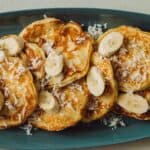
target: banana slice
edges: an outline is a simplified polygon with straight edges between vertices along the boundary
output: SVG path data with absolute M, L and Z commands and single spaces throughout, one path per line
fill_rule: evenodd
M 110 33 L 104 37 L 100 43 L 98 48 L 98 52 L 103 56 L 108 56 L 108 57 L 115 53 L 121 46 L 123 42 L 123 38 L 124 38 L 122 34 L 119 32 L 112 32 Z
M 53 51 L 51 52 L 50 52 L 47 58 L 45 66 L 45 70 L 47 74 L 49 77 L 53 77 L 58 75 L 62 72 L 64 63 L 63 59 L 63 55 L 60 54 L 54 51 Z
M 10 35 L 5 37 L 1 39 L 0 40 L 0 47 L 7 50 L 8 54 L 12 56 L 14 56 L 21 52 L 21 50 L 22 50 L 24 46 L 24 42 L 23 39 L 15 35 Z
M 129 112 L 135 113 L 138 114 L 142 114 L 148 111 L 149 107 L 147 100 L 143 97 L 139 95 L 130 93 L 125 93 L 127 94 L 121 94 L 118 99 L 118 102 L 117 102 L 119 106 L 120 106 Z
M 0 51 L 0 62 L 3 62 L 5 58 L 5 53 L 2 51 Z
M 59 105 L 56 99 L 50 92 L 46 91 L 42 91 L 39 96 L 39 107 L 48 113 L 56 113 L 59 109 Z
M 0 109 L 1 111 L 4 103 L 4 97 L 1 91 L 0 92 Z
M 90 92 L 92 94 L 95 96 L 99 96 L 103 94 L 101 93 L 103 93 L 105 88 L 105 84 L 104 79 L 100 71 L 99 69 L 98 71 L 98 68 L 93 66 L 88 73 L 87 78 L 87 85 Z

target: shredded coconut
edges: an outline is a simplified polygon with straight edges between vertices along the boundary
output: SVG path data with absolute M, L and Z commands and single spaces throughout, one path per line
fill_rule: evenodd
M 106 23 L 103 24 L 105 30 L 106 29 L 108 28 L 108 24 Z
M 43 14 L 43 18 L 45 19 L 48 18 L 46 14 Z
M 83 42 L 84 40 L 85 42 L 86 37 L 85 36 L 83 37 L 77 37 L 76 40 L 77 44 L 79 44 Z
M 52 91 L 53 95 L 58 99 L 60 99 L 61 98 L 61 96 L 58 88 L 54 87 L 53 86 Z M 61 101 L 62 100 L 64 99 L 61 99 Z
M 31 130 L 32 132 L 33 126 L 29 123 L 27 124 L 26 124 L 20 127 L 22 129 L 25 131 L 27 135 L 32 135 Z
M 82 86 L 76 83 L 72 83 L 70 87 L 71 88 L 73 88 L 74 90 L 74 88 L 80 91 L 81 92 L 83 92 L 83 90 Z
M 124 78 L 127 77 L 128 73 L 127 71 L 123 71 L 122 74 L 123 79 Z
M 26 70 L 26 69 L 23 65 L 19 65 L 16 71 L 17 76 L 21 76 Z
M 37 58 L 32 58 L 31 61 L 31 66 L 27 68 L 31 70 L 36 69 L 41 65 L 42 62 L 39 58 L 35 57 Z
M 75 23 L 73 22 L 75 21 L 71 20 L 68 22 Z
M 131 80 L 136 81 L 140 81 L 142 77 L 142 76 L 139 71 L 134 71 L 130 76 Z
M 71 102 L 67 102 L 66 101 L 65 106 L 70 109 L 72 108 L 72 106 Z
M 89 25 L 91 26 L 88 26 L 88 32 L 92 37 L 93 35 L 93 38 L 97 39 L 99 36 L 103 34 L 103 29 L 107 29 L 107 23 L 103 24 L 104 25 L 100 24 L 94 24 L 93 26 Z
M 117 115 L 112 113 L 112 114 L 107 115 L 106 117 L 102 119 L 102 123 L 106 126 L 112 128 L 112 130 L 116 130 L 119 126 L 123 127 L 127 126 L 126 125 L 123 119 L 120 115 Z
M 110 57 L 109 59 L 113 62 L 115 63 L 119 61 L 118 60 L 117 56 L 113 55 L 115 56 Z
M 6 105 L 9 110 L 15 109 L 14 108 L 14 106 L 9 102 L 11 101 L 5 101 L 5 107 Z
M 117 71 L 116 72 L 116 76 L 120 78 L 121 81 L 126 81 L 126 77 L 129 77 L 131 81 L 133 81 L 137 83 L 137 87 L 139 85 L 140 87 L 140 83 L 146 80 L 147 76 L 147 71 L 145 70 L 149 70 L 149 65 L 148 65 L 150 60 L 146 54 L 145 50 L 141 48 L 143 48 L 143 43 L 142 43 L 139 41 L 135 41 L 135 39 L 131 40 L 128 47 L 130 49 L 128 50 L 125 48 L 124 47 L 120 48 L 118 56 L 113 56 L 109 59 L 112 61 L 114 67 Z M 129 52 L 129 57 L 130 55 L 131 59 L 127 59 L 129 58 L 125 55 Z
M 120 48 L 119 53 L 120 55 L 124 55 L 129 51 L 127 49 L 122 47 L 123 48 Z
M 98 102 L 97 97 L 93 97 L 92 97 L 90 102 L 89 100 L 88 110 L 90 111 L 94 111 L 95 114 L 97 112 L 95 111 L 98 105 Z

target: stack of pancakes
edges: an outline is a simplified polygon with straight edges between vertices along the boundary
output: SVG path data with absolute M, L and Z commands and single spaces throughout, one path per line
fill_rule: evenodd
M 14 35 L 3 36 L 0 40 L 0 129 L 6 128 L 19 125 L 26 121 L 30 122 L 33 126 L 50 131 L 59 131 L 74 125 L 81 121 L 87 123 L 102 118 L 110 111 L 143 120 L 150 120 L 149 108 L 150 96 L 150 34 L 134 27 L 122 26 L 109 30 L 96 39 L 83 30 L 79 24 L 75 22 L 64 22 L 55 18 L 46 18 L 35 22 L 24 28 L 18 36 Z

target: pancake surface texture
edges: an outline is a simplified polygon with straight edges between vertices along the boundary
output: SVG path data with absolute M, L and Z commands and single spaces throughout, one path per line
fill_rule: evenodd
M 33 83 L 33 79 L 30 72 L 27 69 L 22 61 L 18 58 L 17 57 L 5 56 L 4 60 L 0 62 L 0 91 L 1 95 L 0 98 L 1 100 L 3 96 L 4 101 L 0 111 L 0 129 L 8 128 L 8 127 L 20 125 L 20 124 L 25 122 L 26 120 L 32 113 L 35 109 L 37 104 L 37 94 Z
M 101 72 L 103 76 L 105 83 L 105 88 L 103 94 L 99 96 L 96 96 L 92 95 L 89 91 L 89 98 L 86 109 L 83 114 L 83 122 L 90 122 L 94 120 L 102 118 L 105 114 L 111 110 L 116 101 L 118 92 L 117 86 L 114 77 L 112 66 L 110 60 L 106 58 L 102 58 L 99 54 L 100 53 L 94 52 L 92 56 L 92 62 L 91 66 L 94 66 L 98 68 Z
M 118 82 L 119 90 L 125 92 L 130 92 L 139 91 L 147 88 L 150 87 L 150 35 L 145 32 L 141 31 L 140 29 L 127 26 L 122 26 L 112 29 L 111 29 L 106 32 L 101 36 L 99 38 L 97 42 L 99 45 L 105 37 L 113 32 L 121 33 L 123 36 L 123 42 L 121 46 L 118 50 L 117 52 L 110 56 L 114 70 L 115 76 Z
M 56 111 L 56 106 L 53 112 L 51 111 L 48 112 L 45 108 L 45 110 L 43 109 L 39 106 L 37 110 L 30 119 L 31 123 L 35 126 L 45 130 L 52 131 L 59 131 L 71 126 L 74 126 L 77 122 L 81 120 L 82 116 L 82 113 L 85 107 L 88 100 L 88 92 L 87 88 L 85 84 L 81 79 L 80 81 L 76 81 L 76 82 L 65 87 L 58 89 L 54 89 L 48 93 L 51 94 L 53 98 L 53 100 L 57 101 L 57 104 L 54 106 L 58 105 Z M 47 106 L 44 107 L 47 108 Z
M 89 67 L 89 63 L 92 50 L 92 45 L 93 41 L 91 37 L 81 29 L 80 25 L 74 22 L 64 23 L 58 19 L 52 18 L 49 18 L 38 21 L 36 21 L 26 27 L 19 35 L 24 39 L 26 43 L 26 47 L 22 56 L 27 63 L 31 71 L 38 80 L 46 80 L 48 88 L 57 87 L 62 87 L 71 83 L 78 79 L 79 79 L 86 75 Z

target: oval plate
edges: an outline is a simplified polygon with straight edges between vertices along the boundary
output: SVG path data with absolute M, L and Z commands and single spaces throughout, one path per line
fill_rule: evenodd
M 93 123 L 88 125 L 82 124 L 64 131 L 58 132 L 47 132 L 39 130 L 35 131 L 32 136 L 27 136 L 24 131 L 18 128 L 14 129 L 11 129 L 0 131 L 0 148 L 19 149 L 54 149 L 52 150 L 59 149 L 84 148 L 102 146 L 106 145 L 131 141 L 147 137 L 150 137 L 150 125 L 149 121 L 140 121 L 132 119 L 125 118 L 127 125 L 126 127 L 121 127 L 114 131 L 111 129 L 101 125 L 99 121 Z M 19 33 L 23 28 L 25 26 L 33 21 L 38 19 L 42 19 L 45 13 L 48 17 L 56 17 L 66 21 L 73 20 L 85 25 L 85 29 L 88 25 L 92 25 L 96 23 L 101 23 L 99 24 L 107 23 L 109 28 L 114 27 L 120 25 L 130 25 L 135 26 L 147 31 L 150 31 L 150 15 L 120 11 L 109 10 L 99 9 L 86 9 L 71 8 L 67 9 L 48 9 L 30 10 L 13 12 L 3 13 L 0 14 L 0 35 L 8 34 L 13 33 Z

